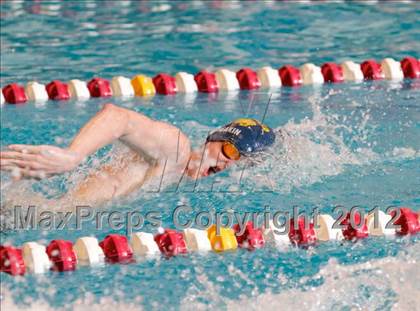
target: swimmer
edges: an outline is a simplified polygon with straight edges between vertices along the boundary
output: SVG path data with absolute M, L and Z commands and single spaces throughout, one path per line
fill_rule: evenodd
M 142 114 L 111 104 L 106 104 L 96 115 L 85 124 L 67 148 L 45 145 L 29 145 L 15 144 L 0 152 L 0 167 L 2 171 L 10 171 L 15 179 L 28 178 L 40 179 L 72 171 L 88 157 L 99 149 L 114 142 L 119 141 L 129 147 L 129 152 L 120 159 L 102 166 L 99 171 L 89 174 L 85 180 L 79 184 L 66 195 L 70 200 L 88 203 L 101 203 L 127 194 L 139 188 L 150 179 L 160 175 L 163 170 L 168 174 L 177 174 L 195 179 L 208 176 L 224 170 L 243 157 L 247 157 L 266 148 L 275 142 L 275 134 L 271 128 L 253 119 L 238 119 L 210 133 L 201 150 L 192 151 L 189 138 L 174 126 L 164 122 L 153 120 Z

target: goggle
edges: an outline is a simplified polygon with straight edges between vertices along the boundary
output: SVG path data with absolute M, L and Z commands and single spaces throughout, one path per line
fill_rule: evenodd
M 224 142 L 221 150 L 223 155 L 227 158 L 233 160 L 239 160 L 241 155 L 240 154 L 239 150 L 231 143 L 229 142 Z

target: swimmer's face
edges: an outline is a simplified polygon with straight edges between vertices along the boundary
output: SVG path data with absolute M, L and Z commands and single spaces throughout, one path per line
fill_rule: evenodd
M 188 175 L 194 178 L 201 177 L 205 177 L 216 173 L 221 171 L 225 169 L 236 161 L 226 157 L 222 151 L 223 142 L 208 142 L 203 146 L 204 150 L 196 151 L 192 153 L 188 168 Z

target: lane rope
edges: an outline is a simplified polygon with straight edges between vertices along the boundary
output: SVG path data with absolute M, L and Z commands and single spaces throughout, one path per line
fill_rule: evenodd
M 236 72 L 225 69 L 220 69 L 213 73 L 203 70 L 194 75 L 184 72 L 179 72 L 172 76 L 162 72 L 152 78 L 142 75 L 136 75 L 131 79 L 120 76 L 114 77 L 109 81 L 99 77 L 95 77 L 87 82 L 76 79 L 65 82 L 54 80 L 45 85 L 35 81 L 29 83 L 24 87 L 16 83 L 12 83 L 3 87 L 0 97 L 1 103 L 18 104 L 29 101 L 44 102 L 48 100 L 67 100 L 71 99 L 82 100 L 100 97 L 129 97 L 133 96 L 148 97 L 158 94 L 163 95 L 173 95 L 179 93 L 188 93 L 201 92 L 205 93 L 230 92 L 241 90 L 272 89 L 278 88 L 283 86 L 292 87 L 303 85 L 313 85 L 327 83 L 340 83 L 346 81 L 359 82 L 365 80 L 375 80 L 384 79 L 398 81 L 405 79 L 420 79 L 420 61 L 413 57 L 406 57 L 399 62 L 391 58 L 385 58 L 379 63 L 372 59 L 364 61 L 360 65 L 352 61 L 345 61 L 340 64 L 328 62 L 319 67 L 311 63 L 304 64 L 298 68 L 291 65 L 285 65 L 277 70 L 270 67 L 264 67 L 256 71 L 249 68 L 243 68 Z
M 402 207 L 388 215 L 381 211 L 371 213 L 364 217 L 358 212 L 349 214 L 341 221 L 342 229 L 332 227 L 335 221 L 329 214 L 318 215 L 316 220 L 318 227 L 311 221 L 307 224 L 304 216 L 300 216 L 296 223 L 291 218 L 288 234 L 278 234 L 284 232 L 285 226 L 281 228 L 271 220 L 266 228 L 256 228 L 252 222 L 247 223 L 243 234 L 237 235 L 240 231 L 240 227 L 237 223 L 232 228 L 222 227 L 218 236 L 215 224 L 206 230 L 190 228 L 181 232 L 171 229 L 161 229 L 157 235 L 145 232 L 132 233 L 130 242 L 125 235 L 109 234 L 100 242 L 94 237 L 89 236 L 79 238 L 74 244 L 70 241 L 62 240 L 52 240 L 47 247 L 36 242 L 28 242 L 23 244 L 21 248 L 5 245 L 0 245 L 0 271 L 14 276 L 29 273 L 44 273 L 50 270 L 60 272 L 76 270 L 78 266 L 93 266 L 108 263 L 115 263 L 126 264 L 134 262 L 142 257 L 155 257 L 161 254 L 167 258 L 192 252 L 206 253 L 210 251 L 219 252 L 235 251 L 238 247 L 252 251 L 263 247 L 267 244 L 276 247 L 295 246 L 305 248 L 314 247 L 321 242 L 333 240 L 342 240 L 355 241 L 372 236 L 403 236 L 417 234 L 420 230 L 420 213 L 406 207 Z M 388 228 L 387 224 L 391 222 L 398 227 L 394 228 Z

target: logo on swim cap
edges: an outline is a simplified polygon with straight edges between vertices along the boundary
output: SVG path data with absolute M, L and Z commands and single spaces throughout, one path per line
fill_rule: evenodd
M 251 153 L 260 151 L 273 144 L 275 140 L 275 135 L 271 128 L 254 119 L 246 118 L 240 118 L 212 132 L 207 138 L 207 142 L 214 141 L 231 142 L 243 156 Z
M 260 123 L 253 119 L 243 118 L 239 118 L 241 119 L 234 120 L 232 123 L 232 124 L 236 124 L 242 126 L 253 126 L 260 125 L 258 124 Z

